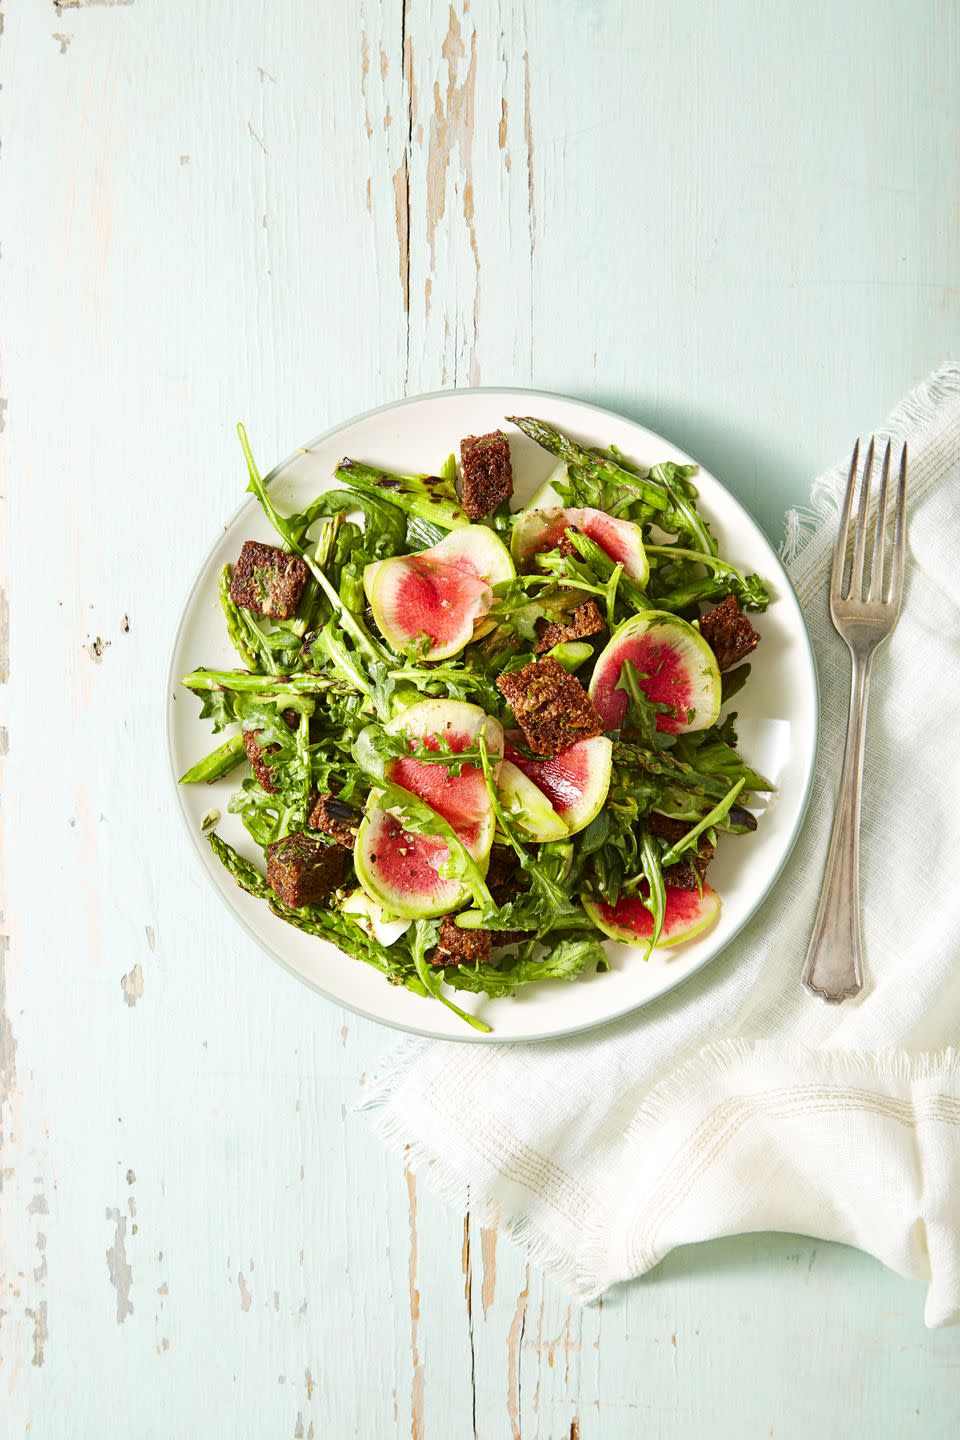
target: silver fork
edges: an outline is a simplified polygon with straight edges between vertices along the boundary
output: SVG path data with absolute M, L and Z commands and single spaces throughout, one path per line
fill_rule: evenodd
M 871 437 L 863 468 L 850 569 L 846 579 L 846 562 L 859 459 L 859 439 L 853 453 L 834 558 L 830 590 L 830 611 L 833 624 L 851 651 L 851 687 L 844 761 L 822 892 L 802 976 L 804 987 L 829 1002 L 838 1003 L 862 990 L 861 938 L 859 896 L 859 837 L 865 726 L 872 660 L 877 648 L 892 632 L 901 608 L 905 553 L 905 503 L 907 472 L 907 446 L 904 442 L 900 460 L 892 550 L 884 566 L 891 445 L 888 440 L 883 461 L 869 578 L 865 577 L 871 485 L 875 446 Z

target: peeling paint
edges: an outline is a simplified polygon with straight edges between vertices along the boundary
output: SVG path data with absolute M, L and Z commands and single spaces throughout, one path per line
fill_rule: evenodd
M 73 34 L 66 34 L 58 32 L 54 32 L 51 37 L 58 42 L 60 55 L 65 55 L 74 37 Z
M 496 1226 L 480 1230 L 481 1244 L 481 1255 L 483 1274 L 481 1293 L 481 1300 L 484 1319 L 486 1319 L 494 1300 L 496 1281 L 496 1259 L 497 1231 Z
M 103 7 L 127 7 L 133 4 L 135 0 L 53 0 L 54 9 L 59 17 L 65 10 L 75 10 L 84 8 Z
M 130 629 L 130 623 L 128 614 L 124 613 L 121 620 L 120 628 L 122 633 L 129 633 Z
M 49 1206 L 46 1196 L 42 1193 L 37 1193 L 31 1200 L 27 1206 L 27 1213 L 34 1215 L 45 1215 L 49 1214 Z
M 40 1258 L 39 1263 L 33 1270 L 34 1281 L 38 1284 L 44 1283 L 48 1273 L 48 1264 L 46 1254 L 47 1237 L 44 1232 L 37 1231 L 35 1245 Z
M 98 664 L 101 662 L 105 649 L 110 647 L 112 642 L 105 640 L 98 634 L 92 642 L 86 646 L 87 651 L 93 661 Z
M 10 676 L 10 648 L 9 607 L 5 588 L 0 587 L 0 684 L 8 683 Z
M 179 157 L 179 162 L 181 166 L 187 166 L 190 162 L 190 158 L 189 154 L 181 154 Z
M 522 1346 L 529 1292 L 529 1263 L 526 1268 L 524 1288 L 520 1292 L 514 1317 L 511 1324 L 507 1339 L 508 1359 L 507 1394 L 507 1411 L 510 1422 L 512 1440 L 521 1440 L 520 1415 L 520 1370 L 519 1366 L 520 1350 Z
M 407 151 L 405 151 L 400 165 L 394 174 L 393 181 L 395 200 L 395 216 L 398 244 L 399 270 L 404 312 L 409 312 L 409 287 L 410 269 L 409 246 L 409 168 Z
M 44 1299 L 38 1303 L 35 1310 L 26 1310 L 26 1315 L 34 1320 L 33 1339 L 33 1354 L 31 1364 L 35 1367 L 42 1367 L 45 1360 L 45 1346 L 48 1338 L 47 1315 L 47 1303 Z
M 245 1312 L 249 1311 L 252 1299 L 252 1293 L 242 1272 L 238 1272 L 237 1278 L 240 1296 L 240 1300 L 241 1310 Z
M 309 1366 L 305 1370 L 305 1385 L 308 1402 L 312 1400 L 313 1393 L 315 1386 L 315 1382 L 313 1378 Z
M 107 1221 L 114 1223 L 116 1228 L 113 1245 L 105 1252 L 109 1277 L 117 1295 L 116 1318 L 118 1324 L 120 1324 L 135 1311 L 129 1297 L 132 1284 L 132 1269 L 127 1260 L 125 1245 L 127 1217 L 123 1216 L 118 1208 L 107 1208 L 105 1214 Z
M 361 49 L 361 93 L 364 103 L 365 129 L 368 140 L 372 137 L 373 131 L 367 100 L 367 80 L 370 68 L 369 51 L 369 45 L 365 31 L 362 31 L 360 39 Z
M 156 938 L 154 928 L 149 925 L 145 925 L 145 933 L 148 947 L 151 952 L 154 952 L 156 947 Z
M 526 51 L 523 56 L 524 66 L 524 137 L 527 154 L 528 188 L 528 207 L 531 260 L 536 244 L 535 175 L 534 162 L 534 143 L 531 112 L 531 84 L 529 55 Z
M 131 971 L 121 977 L 120 984 L 125 1004 L 129 1007 L 134 1007 L 138 999 L 142 997 L 144 992 L 144 979 L 141 965 L 137 963 Z
M 431 272 L 436 269 L 436 231 L 446 212 L 447 174 L 455 148 L 458 153 L 462 180 L 461 203 L 475 269 L 472 336 L 470 348 L 470 383 L 476 385 L 480 378 L 477 352 L 480 306 L 480 260 L 475 218 L 473 172 L 473 148 L 477 71 L 477 33 L 471 32 L 468 66 L 463 81 L 459 81 L 460 62 L 467 57 L 459 19 L 451 4 L 447 34 L 440 51 L 447 65 L 447 83 L 445 95 L 437 81 L 434 86 L 434 110 L 430 120 L 426 180 L 426 218 Z
M 262 138 L 254 129 L 249 119 L 247 122 L 247 128 L 250 135 L 257 143 L 264 155 L 268 154 L 267 148 Z
M 412 1377 L 411 1396 L 411 1440 L 424 1440 L 424 1368 L 419 1352 L 420 1295 L 417 1286 L 418 1246 L 417 1225 L 417 1202 L 416 1179 L 411 1170 L 406 1170 L 405 1175 L 408 1198 L 410 1249 L 408 1277 L 411 1325 Z

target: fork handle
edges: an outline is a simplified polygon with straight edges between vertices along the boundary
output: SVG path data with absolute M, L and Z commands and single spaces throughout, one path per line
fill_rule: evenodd
M 851 689 L 844 760 L 822 891 L 802 977 L 805 988 L 829 1002 L 837 1004 L 862 989 L 861 942 L 859 894 L 859 836 L 865 731 L 872 653 L 852 656 Z

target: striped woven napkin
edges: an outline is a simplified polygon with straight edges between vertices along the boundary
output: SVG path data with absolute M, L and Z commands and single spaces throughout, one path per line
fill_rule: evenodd
M 821 749 L 813 800 L 790 863 L 755 919 L 707 970 L 636 1015 L 581 1038 L 517 1045 L 406 1041 L 387 1059 L 369 1102 L 378 1132 L 439 1192 L 524 1245 L 531 1258 L 587 1302 L 613 1283 L 644 1274 L 676 1245 L 759 1229 L 797 1232 L 851 1244 L 873 1254 L 896 1272 L 928 1282 L 925 1316 L 930 1326 L 960 1321 L 960 1055 L 952 1047 L 960 1043 L 960 889 L 953 870 L 960 848 L 960 604 L 960 365 L 947 365 L 904 400 L 877 435 L 909 440 L 911 501 L 905 600 L 898 627 L 875 661 L 864 778 L 861 874 L 866 982 L 862 995 L 828 1008 L 802 991 L 799 978 L 819 892 L 842 756 L 849 677 L 847 650 L 828 621 L 827 581 L 847 467 L 839 467 L 814 482 L 809 510 L 788 514 L 784 557 L 809 625 L 821 678 Z

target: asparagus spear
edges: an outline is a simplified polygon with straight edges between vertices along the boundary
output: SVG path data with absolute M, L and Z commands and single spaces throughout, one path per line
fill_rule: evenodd
M 595 454 L 536 417 L 507 416 L 508 420 L 530 438 L 573 468 L 588 484 L 595 493 L 592 498 L 603 508 L 610 508 L 602 503 L 606 490 L 613 488 L 621 500 L 640 501 L 653 510 L 661 511 L 673 508 L 672 498 L 664 484 L 649 478 L 649 473 L 626 469 L 608 456 Z
M 200 668 L 183 677 L 181 683 L 195 691 L 220 689 L 245 693 L 254 693 L 270 696 L 289 694 L 310 694 L 337 687 L 336 682 L 319 675 L 307 672 L 279 675 L 250 674 L 242 671 L 222 671 Z
M 360 492 L 389 503 L 410 514 L 431 522 L 447 531 L 467 525 L 469 521 L 461 507 L 453 482 L 449 477 L 415 474 L 390 473 L 345 456 L 335 471 L 336 478 Z
M 237 765 L 245 756 L 242 733 L 237 733 L 188 770 L 180 779 L 179 784 L 186 784 L 203 782 L 211 783 L 221 778 Z
M 243 890 L 257 898 L 265 898 L 273 896 L 264 875 L 252 864 L 239 855 L 235 849 L 213 831 L 207 837 L 214 853 Z

